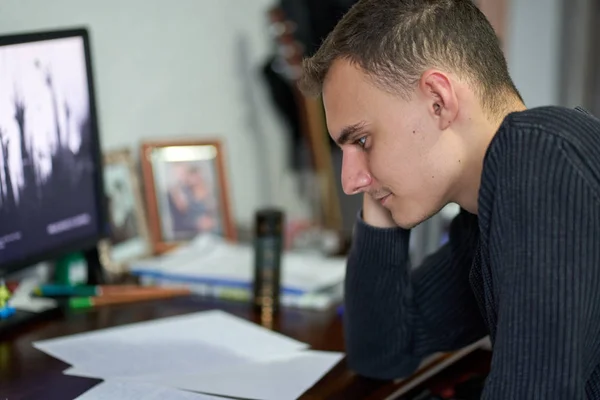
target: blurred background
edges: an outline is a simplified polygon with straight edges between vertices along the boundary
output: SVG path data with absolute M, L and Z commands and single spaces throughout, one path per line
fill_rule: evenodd
M 0 6 L 0 32 L 7 33 L 86 26 L 90 31 L 102 151 L 129 148 L 137 158 L 140 141 L 173 137 L 217 138 L 223 142 L 233 221 L 242 230 L 252 226 L 255 210 L 273 204 L 284 209 L 288 221 L 318 221 L 341 233 L 345 241 L 349 239 L 360 198 L 343 195 L 339 185 L 341 155 L 326 138 L 326 129 L 305 120 L 316 117 L 303 115 L 303 101 L 294 90 L 295 70 L 301 56 L 310 55 L 344 12 L 353 4 L 354 0 L 180 0 L 176 2 L 131 0 L 126 2 L 111 0 L 102 2 L 67 0 L 56 0 L 50 4 L 37 0 L 24 0 L 17 2 L 3 2 Z M 596 69 L 598 51 L 594 47 L 592 38 L 596 36 L 594 19 L 598 14 L 598 3 L 590 0 L 525 0 L 483 1 L 478 2 L 501 36 L 513 78 L 529 107 L 548 104 L 581 105 L 595 112 L 598 105 Z M 443 240 L 444 219 L 437 218 L 415 234 L 416 258 Z M 455 208 L 444 215 L 453 215 Z

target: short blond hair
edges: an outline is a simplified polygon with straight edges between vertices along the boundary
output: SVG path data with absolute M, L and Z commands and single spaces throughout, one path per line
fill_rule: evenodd
M 334 61 L 344 59 L 358 66 L 381 88 L 397 93 L 406 98 L 411 92 L 425 70 L 432 67 L 448 70 L 472 83 L 485 110 L 495 113 L 506 106 L 507 97 L 522 99 L 509 74 L 507 64 L 498 38 L 488 20 L 471 0 L 360 0 L 348 11 L 313 56 L 304 60 L 302 77 L 299 83 L 300 90 L 307 96 L 319 96 L 322 90 L 323 84 Z

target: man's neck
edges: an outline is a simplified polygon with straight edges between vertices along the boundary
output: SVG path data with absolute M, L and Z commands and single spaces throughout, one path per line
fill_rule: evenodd
M 470 155 L 468 164 L 464 166 L 463 172 L 456 193 L 455 202 L 470 213 L 474 214 L 478 214 L 478 206 L 479 192 L 485 155 L 490 144 L 497 133 L 500 126 L 508 114 L 525 110 L 526 108 L 523 103 L 519 102 L 507 109 L 507 111 L 502 117 L 491 120 L 486 119 L 481 123 L 474 127 L 474 131 L 470 137 L 468 151 Z

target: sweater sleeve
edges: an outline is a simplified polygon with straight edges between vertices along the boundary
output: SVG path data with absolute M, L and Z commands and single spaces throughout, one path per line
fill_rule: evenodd
M 345 286 L 345 307 L 344 322 L 347 358 L 350 368 L 364 376 L 380 379 L 392 379 L 407 376 L 415 370 L 423 358 L 435 352 L 453 350 L 469 344 L 485 336 L 486 331 L 469 284 L 469 275 L 474 249 L 478 240 L 477 217 L 463 210 L 451 223 L 449 243 L 428 258 L 417 269 L 411 269 L 408 254 L 410 232 L 399 228 L 376 228 L 368 225 L 359 217 L 356 224 L 353 245 L 349 256 Z
M 494 295 L 497 299 L 497 323 L 491 372 L 483 395 L 483 399 L 586 399 L 585 385 L 594 368 L 593 362 L 600 350 L 596 344 L 600 331 L 600 210 L 596 189 L 599 185 L 574 165 L 580 165 L 577 154 L 561 138 L 531 130 L 504 149 L 506 170 L 512 173 L 497 184 L 496 193 L 495 228 L 490 237 L 490 265 L 495 272 Z

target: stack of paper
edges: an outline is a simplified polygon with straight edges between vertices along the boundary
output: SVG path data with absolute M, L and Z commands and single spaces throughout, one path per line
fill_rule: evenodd
M 188 244 L 164 256 L 134 261 L 130 266 L 131 273 L 140 276 L 143 282 L 160 285 L 177 284 L 185 284 L 199 294 L 217 297 L 235 297 L 243 300 L 249 298 L 253 280 L 254 250 L 250 245 L 229 243 L 220 237 L 208 234 L 202 234 Z M 282 293 L 281 300 L 284 305 L 320 309 L 328 307 L 342 299 L 342 286 L 345 275 L 346 259 L 342 257 L 327 257 L 311 254 L 285 252 L 282 258 L 282 270 L 281 277 Z
M 314 384 L 341 359 L 343 354 L 311 351 L 307 345 L 221 311 L 209 311 L 151 321 L 42 341 L 34 343 L 35 347 L 73 366 L 65 374 L 105 379 L 109 384 L 91 389 L 99 397 L 81 397 L 85 399 L 101 399 L 104 392 L 111 393 L 111 399 L 129 399 L 137 391 L 147 391 L 147 395 L 136 398 L 151 398 L 167 388 L 179 389 L 209 394 L 257 399 L 295 399 Z M 126 388 L 119 397 L 114 392 Z

